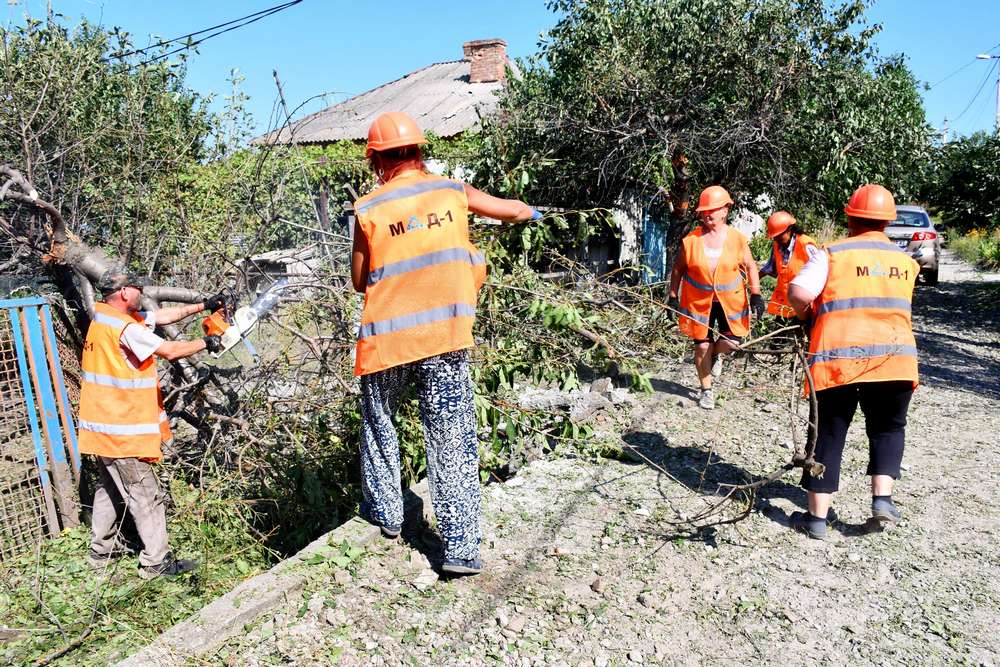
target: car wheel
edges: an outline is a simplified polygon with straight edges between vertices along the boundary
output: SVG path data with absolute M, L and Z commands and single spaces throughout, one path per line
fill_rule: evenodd
M 924 275 L 926 285 L 932 286 L 937 285 L 939 281 L 939 270 L 936 266 L 933 270 L 927 270 Z

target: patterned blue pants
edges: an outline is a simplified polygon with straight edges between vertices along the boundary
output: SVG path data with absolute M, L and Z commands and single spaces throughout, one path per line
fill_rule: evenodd
M 416 384 L 427 454 L 428 484 L 439 533 L 443 541 L 446 559 L 477 559 L 482 536 L 478 449 L 474 397 L 467 350 L 447 353 L 362 376 L 362 432 L 361 461 L 364 504 L 362 511 L 369 519 L 386 526 L 399 527 L 403 519 L 399 441 L 393 420 L 403 394 L 411 382 Z

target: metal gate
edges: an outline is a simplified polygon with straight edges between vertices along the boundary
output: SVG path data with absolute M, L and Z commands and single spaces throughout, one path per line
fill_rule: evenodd
M 0 562 L 36 546 L 46 535 L 56 535 L 61 528 L 78 525 L 79 507 L 77 495 L 80 466 L 74 423 L 62 373 L 49 305 L 40 298 L 0 300 Z

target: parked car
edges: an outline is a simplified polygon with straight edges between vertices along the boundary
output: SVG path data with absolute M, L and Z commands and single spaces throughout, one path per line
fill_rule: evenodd
M 886 235 L 916 260 L 921 268 L 921 274 L 928 285 L 936 285 L 938 281 L 941 246 L 941 236 L 935 228 L 933 223 L 925 208 L 913 205 L 896 206 L 897 218 L 885 230 Z

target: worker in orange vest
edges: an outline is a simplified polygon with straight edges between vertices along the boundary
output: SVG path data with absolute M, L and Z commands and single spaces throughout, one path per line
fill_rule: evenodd
M 870 448 L 867 474 L 871 476 L 871 519 L 880 523 L 897 523 L 902 515 L 891 499 L 894 483 L 900 474 L 908 407 L 918 380 L 917 352 L 911 325 L 911 299 L 920 266 L 885 235 L 883 229 L 897 217 L 893 195 L 881 185 L 868 184 L 854 191 L 846 207 L 849 236 L 831 244 L 809 259 L 789 288 L 789 302 L 800 318 L 813 320 L 809 353 L 809 367 L 816 392 L 818 414 L 815 459 L 826 467 L 822 478 L 803 474 L 802 485 L 808 492 L 808 512 L 792 513 L 791 526 L 813 538 L 824 539 L 832 495 L 839 488 L 840 468 L 847 432 L 859 404 L 863 414 Z
M 694 361 L 700 384 L 699 407 L 713 410 L 715 401 L 711 380 L 721 374 L 722 356 L 735 350 L 749 332 L 749 318 L 751 309 L 758 318 L 763 314 L 764 304 L 760 291 L 758 270 L 745 235 L 728 225 L 728 217 L 733 201 L 727 191 L 720 186 L 709 186 L 702 191 L 696 211 L 702 224 L 686 236 L 672 270 L 668 306 L 677 313 L 679 329 L 695 341 Z M 750 298 L 748 303 L 745 282 L 749 282 Z
M 772 241 L 772 253 L 770 258 L 759 270 L 760 275 L 776 276 L 777 282 L 767 308 L 769 313 L 780 318 L 790 319 L 795 318 L 795 312 L 788 303 L 787 293 L 789 284 L 813 254 L 820 252 L 813 238 L 801 232 L 794 217 L 786 211 L 777 211 L 767 219 L 767 235 Z
M 119 535 L 125 509 L 131 514 L 144 547 L 139 555 L 139 576 L 145 579 L 177 575 L 197 567 L 195 561 L 175 559 L 168 548 L 164 499 L 152 463 L 162 460 L 161 442 L 171 442 L 172 436 L 160 393 L 155 357 L 173 360 L 189 357 L 204 350 L 217 351 L 222 348 L 218 335 L 190 341 L 167 341 L 154 333 L 154 327 L 173 323 L 206 309 L 215 310 L 223 306 L 224 298 L 220 293 L 201 303 L 149 311 L 140 311 L 140 298 L 148 280 L 115 268 L 106 271 L 97 284 L 104 301 L 96 303 L 85 341 L 81 362 L 81 388 L 78 427 L 79 452 L 96 456 L 98 479 L 92 510 L 92 538 L 88 562 L 96 569 L 103 569 L 121 553 Z
M 427 142 L 420 128 L 406 113 L 390 112 L 378 116 L 370 127 L 366 153 L 380 186 L 355 202 L 356 221 L 353 246 L 352 279 L 355 289 L 365 295 L 356 350 L 355 374 L 360 376 L 362 395 L 362 517 L 379 526 L 386 538 L 399 536 L 403 517 L 399 439 L 392 420 L 404 392 L 410 384 L 416 385 L 427 453 L 428 482 L 438 529 L 444 543 L 443 572 L 462 575 L 479 573 L 483 568 L 479 550 L 482 534 L 477 429 L 469 351 L 474 345 L 472 332 L 478 292 L 486 276 L 485 258 L 469 240 L 468 225 L 469 212 L 514 223 L 542 217 L 522 201 L 497 199 L 463 183 L 427 173 L 419 146 Z

